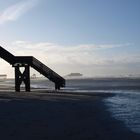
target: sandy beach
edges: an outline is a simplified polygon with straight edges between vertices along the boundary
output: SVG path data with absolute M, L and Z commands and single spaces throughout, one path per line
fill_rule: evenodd
M 108 111 L 106 107 L 102 101 L 103 99 L 109 97 L 105 94 L 84 94 L 84 93 L 76 95 L 75 93 L 60 93 L 42 91 L 24 92 L 17 93 L 9 91 L 0 91 L 0 139 L 5 140 L 19 140 L 17 139 L 24 140 L 59 140 L 57 139 L 66 140 L 119 140 L 123 139 L 130 140 L 140 140 L 140 135 L 132 132 L 125 127 L 123 123 L 114 119 Z

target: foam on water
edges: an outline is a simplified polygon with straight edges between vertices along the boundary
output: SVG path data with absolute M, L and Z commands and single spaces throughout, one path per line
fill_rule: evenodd
M 116 93 L 116 95 L 112 97 L 110 97 L 104 100 L 105 104 L 108 106 L 108 110 L 112 113 L 112 116 L 121 121 L 125 123 L 124 124 L 128 127 L 133 131 L 137 133 L 140 133 L 140 91 L 134 91 L 134 92 L 132 91 L 128 93 L 126 91 L 123 93 L 124 92 L 120 93 Z

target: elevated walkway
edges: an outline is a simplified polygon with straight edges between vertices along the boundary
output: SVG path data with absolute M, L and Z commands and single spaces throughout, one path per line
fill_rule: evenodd
M 32 56 L 15 56 L 0 46 L 0 57 L 6 61 L 15 68 L 15 90 L 19 92 L 20 90 L 20 86 L 23 81 L 25 83 L 25 87 L 26 91 L 30 91 L 30 66 L 36 70 L 41 74 L 48 78 L 49 80 L 55 83 L 55 89 L 60 89 L 60 88 L 65 86 L 65 79 L 63 78 L 51 69 L 38 60 Z M 20 72 L 20 67 L 24 67 L 25 69 L 23 73 Z

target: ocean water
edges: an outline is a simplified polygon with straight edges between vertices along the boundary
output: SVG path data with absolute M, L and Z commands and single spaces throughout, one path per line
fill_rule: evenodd
M 111 115 L 116 118 L 116 119 L 121 121 L 132 131 L 136 133 L 140 133 L 140 78 L 99 78 L 97 79 L 86 79 L 71 81 L 73 80 L 68 81 L 67 87 L 74 90 L 79 91 L 88 92 L 93 93 L 91 92 L 96 92 L 101 93 L 99 92 L 104 92 L 107 94 L 112 93 L 115 95 L 104 99 L 104 101 L 103 101 L 107 107 L 109 112 L 111 112 Z
M 132 131 L 136 133 L 140 133 L 140 78 L 93 78 L 89 79 L 72 79 L 66 80 L 66 87 L 62 89 L 63 91 L 80 92 L 87 92 L 93 93 L 91 92 L 96 92 L 98 93 L 103 92 L 107 94 L 113 93 L 115 95 L 104 99 L 103 101 L 107 107 L 108 110 L 114 118 L 121 121 Z M 36 80 L 31 80 L 31 88 L 34 89 L 43 89 L 54 90 L 54 84 L 48 80 L 44 79 L 34 79 Z M 12 89 L 14 89 L 14 80 L 10 79 L 12 80 L 1 81 L 0 83 L 0 87 L 5 87 L 2 85 L 7 85 Z
M 90 79 L 74 80 L 76 81 L 69 80 L 67 86 L 68 89 L 72 89 L 77 91 L 88 92 L 93 93 L 91 92 L 96 92 L 101 93 L 99 92 L 104 92 L 107 94 L 112 93 L 115 95 L 104 99 L 104 101 L 103 101 L 107 107 L 108 110 L 114 118 L 121 121 L 132 131 L 136 133 L 140 133 L 140 78 L 99 78 L 95 79 Z

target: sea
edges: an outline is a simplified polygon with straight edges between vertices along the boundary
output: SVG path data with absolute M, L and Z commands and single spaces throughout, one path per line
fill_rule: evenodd
M 66 87 L 61 89 L 62 91 L 69 92 L 77 92 L 91 93 L 89 94 L 96 93 L 94 92 L 101 94 L 99 93 L 113 94 L 113 96 L 110 96 L 104 99 L 103 101 L 106 106 L 108 110 L 115 119 L 119 120 L 124 123 L 124 125 L 130 129 L 132 131 L 140 134 L 140 78 L 132 78 L 129 77 L 125 78 L 91 78 L 71 79 L 67 79 L 66 82 Z M 54 84 L 48 80 L 47 80 L 43 78 L 38 78 L 36 79 L 32 79 L 31 82 L 31 89 L 38 89 L 43 90 L 41 89 L 50 90 L 54 90 Z M 9 86 L 9 90 L 14 90 L 14 80 L 12 79 L 5 79 L 7 80 L 0 81 L 0 89 L 5 89 L 3 88 Z

